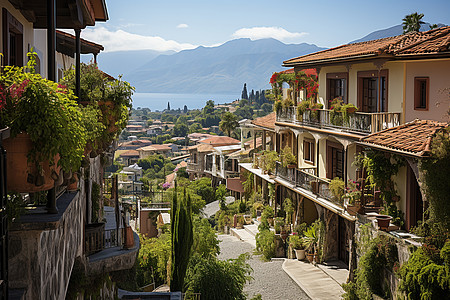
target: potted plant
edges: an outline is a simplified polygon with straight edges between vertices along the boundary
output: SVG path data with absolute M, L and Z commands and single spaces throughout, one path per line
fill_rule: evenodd
M 329 185 L 329 189 L 331 193 L 335 199 L 336 200 L 340 202 L 342 202 L 342 198 L 345 193 L 345 184 L 343 180 L 337 177 L 336 177 L 330 181 Z
M 343 100 L 339 97 L 334 99 L 333 99 L 330 104 L 330 110 L 331 108 L 330 115 L 330 122 L 334 125 L 338 126 L 342 126 L 343 124 L 343 120 L 341 112 L 341 108 L 343 104 Z
M 276 217 L 275 220 L 274 226 L 276 234 L 280 234 L 283 229 L 284 231 L 284 227 L 285 223 L 283 218 L 281 217 Z
M 0 84 L 3 94 L 3 104 L 0 110 L 0 127 L 7 126 L 11 128 L 11 138 L 5 141 L 4 146 L 10 154 L 8 161 L 8 190 L 18 192 L 35 192 L 49 189 L 54 186 L 54 181 L 59 179 L 61 169 L 68 172 L 79 169 L 85 147 L 87 134 L 83 121 L 83 117 L 72 92 L 61 85 L 43 78 L 34 72 L 35 58 L 35 53 L 28 53 L 29 61 L 25 67 L 5 66 L 0 77 Z
M 303 119 L 303 115 L 307 110 L 310 106 L 310 102 L 306 100 L 299 102 L 297 106 L 297 117 L 299 121 L 302 121 Z
M 349 119 L 350 115 L 352 115 L 357 111 L 357 107 L 354 105 L 350 103 L 349 103 L 342 106 L 341 109 L 343 120 L 346 124 L 349 124 Z
M 290 147 L 286 147 L 282 149 L 281 154 L 280 156 L 283 167 L 294 168 L 296 167 L 297 163 L 297 159 L 295 155 L 293 153 L 292 155 L 292 150 Z
M 305 252 L 302 239 L 300 236 L 296 235 L 291 235 L 289 238 L 289 244 L 294 251 L 295 251 L 297 259 L 300 260 L 306 259 L 305 258 Z
M 307 252 L 307 257 L 309 261 L 309 262 L 313 262 L 314 258 L 317 254 L 318 233 L 317 226 L 313 226 L 315 225 L 313 223 L 312 225 L 308 227 L 306 231 L 304 232 L 304 236 L 302 240 L 304 246 Z
M 263 167 L 263 171 L 267 172 L 270 175 L 274 174 L 276 166 L 276 163 L 279 158 L 278 153 L 275 151 L 271 151 L 265 150 L 267 151 L 264 151 L 261 157 Z
M 99 70 L 96 64 L 81 64 L 81 74 L 79 103 L 85 106 L 92 105 L 100 111 L 99 120 L 105 127 L 97 141 L 100 149 L 105 150 L 117 136 L 126 126 L 128 119 L 131 106 L 132 96 L 134 89 L 128 82 L 122 80 L 120 76 L 116 79 Z M 65 72 L 64 78 L 60 81 L 73 91 L 75 90 L 75 70 L 72 68 Z
M 273 226 L 274 224 L 274 219 L 273 221 L 274 216 L 274 212 L 272 207 L 270 206 L 265 206 L 263 211 L 261 219 L 263 220 L 264 218 L 269 224 L 269 225 Z

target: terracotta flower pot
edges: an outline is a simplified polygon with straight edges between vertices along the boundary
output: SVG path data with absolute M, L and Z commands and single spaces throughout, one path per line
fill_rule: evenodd
M 126 229 L 126 237 L 125 248 L 129 249 L 134 247 L 134 236 L 133 231 L 131 227 L 132 226 L 127 226 Z
M 48 190 L 54 187 L 54 180 L 52 177 L 52 172 L 59 174 L 61 169 L 57 165 L 59 159 L 59 155 L 54 157 L 54 165 L 50 166 L 48 161 L 41 162 L 40 165 L 43 171 L 42 177 L 34 164 L 28 164 L 27 156 L 33 145 L 30 137 L 27 133 L 22 133 L 13 138 L 8 138 L 3 141 L 3 145 L 7 153 L 7 187 L 8 191 L 21 192 L 36 192 Z
M 378 225 L 381 230 L 388 230 L 390 222 L 392 219 L 392 217 L 387 215 L 377 215 L 376 218 Z
M 350 113 L 351 114 L 356 112 L 356 108 L 354 107 L 348 107 L 347 109 L 347 113 Z
M 72 179 L 70 181 L 72 182 L 67 186 L 67 190 L 70 191 L 76 191 L 78 188 L 78 177 L 77 173 L 73 173 Z
M 312 253 L 306 253 L 306 257 L 309 262 L 312 263 L 314 259 L 314 254 Z

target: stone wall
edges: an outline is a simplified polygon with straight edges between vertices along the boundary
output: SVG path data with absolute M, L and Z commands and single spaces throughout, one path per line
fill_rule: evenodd
M 9 247 L 9 287 L 14 288 L 27 288 L 25 299 L 65 299 L 66 291 L 75 258 L 83 254 L 84 237 L 83 232 L 84 228 L 85 196 L 83 187 L 78 193 L 67 193 L 57 200 L 58 210 L 65 209 L 59 221 L 36 224 L 38 222 L 30 223 L 29 226 L 35 225 L 48 226 L 50 230 L 11 230 L 9 234 L 10 238 Z

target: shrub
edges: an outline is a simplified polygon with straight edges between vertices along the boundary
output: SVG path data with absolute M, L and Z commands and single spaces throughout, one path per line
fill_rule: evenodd
M 272 231 L 268 230 L 261 230 L 256 236 L 256 251 L 262 254 L 263 259 L 267 261 L 268 261 L 273 257 L 275 256 L 275 235 Z

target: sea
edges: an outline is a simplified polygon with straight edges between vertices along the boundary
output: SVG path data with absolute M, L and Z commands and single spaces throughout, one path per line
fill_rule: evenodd
M 168 101 L 170 104 L 170 108 L 175 110 L 179 108 L 183 111 L 184 105 L 187 105 L 188 109 L 198 109 L 203 108 L 208 100 L 213 100 L 215 104 L 229 103 L 241 97 L 237 94 L 183 94 L 161 93 L 134 93 L 132 98 L 133 100 L 133 108 L 148 108 L 152 111 L 161 111 L 167 108 Z

